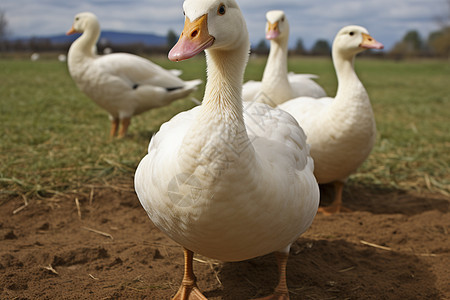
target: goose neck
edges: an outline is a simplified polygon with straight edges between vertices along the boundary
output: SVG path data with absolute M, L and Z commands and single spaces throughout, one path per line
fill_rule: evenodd
M 342 98 L 347 99 L 351 99 L 354 93 L 360 94 L 361 89 L 364 89 L 354 69 L 354 65 L 355 55 L 347 56 L 340 53 L 334 50 L 333 55 L 333 62 L 335 67 L 338 83 L 338 87 L 336 97 L 337 100 Z
M 73 43 L 74 48 L 83 53 L 83 55 L 90 56 L 94 56 L 94 53 L 93 48 L 98 40 L 100 36 L 100 28 L 98 24 L 97 26 L 93 26 L 85 30 L 81 36 Z
M 263 81 L 269 77 L 282 75 L 287 76 L 288 71 L 287 68 L 287 59 L 288 53 L 287 40 L 270 40 L 270 50 L 268 58 L 267 63 L 263 76 Z
M 248 47 L 232 50 L 219 50 L 215 49 L 206 51 L 207 67 L 207 80 L 204 98 L 202 106 L 204 112 L 203 116 L 215 118 L 215 120 L 228 119 L 233 122 L 236 122 L 243 126 L 242 84 L 244 72 L 248 57 L 249 52 Z

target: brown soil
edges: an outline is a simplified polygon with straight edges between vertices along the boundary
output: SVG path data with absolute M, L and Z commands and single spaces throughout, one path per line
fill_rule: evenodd
M 183 260 L 181 247 L 169 239 L 153 225 L 140 205 L 130 183 L 127 189 L 95 188 L 92 195 L 84 194 L 57 200 L 33 201 L 20 212 L 12 213 L 24 203 L 21 198 L 3 199 L 0 203 L 0 299 L 170 299 L 178 288 L 183 272 Z M 400 191 L 372 190 L 360 187 L 346 187 L 344 202 L 353 212 L 326 217 L 318 215 L 310 228 L 292 247 L 288 267 L 288 281 L 291 299 L 450 299 L 450 247 L 449 236 L 450 222 L 449 199 L 439 195 L 426 195 Z M 273 254 L 237 263 L 223 263 L 196 256 L 194 266 L 200 288 L 209 299 L 249 299 L 269 294 L 277 283 L 277 270 Z M 78 215 L 75 198 L 79 200 L 81 220 Z M 323 196 L 326 200 L 330 190 L 325 186 Z M 91 229 L 110 234 L 104 235 Z

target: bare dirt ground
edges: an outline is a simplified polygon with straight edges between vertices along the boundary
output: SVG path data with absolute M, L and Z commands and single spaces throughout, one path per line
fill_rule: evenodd
M 151 223 L 133 191 L 132 182 L 125 188 L 94 188 L 91 193 L 49 200 L 35 200 L 14 215 L 13 212 L 23 204 L 22 198 L 12 197 L 0 201 L 0 299 L 170 299 L 179 287 L 183 272 L 183 259 L 181 247 L 169 239 Z M 450 299 L 450 249 L 449 234 L 450 224 L 449 199 L 441 195 L 418 194 L 394 190 L 378 190 L 351 186 L 346 188 L 344 201 L 353 212 L 327 217 L 318 215 L 309 230 L 292 246 L 287 273 L 291 299 Z M 209 299 L 249 299 L 270 294 L 277 282 L 277 269 L 273 254 L 247 261 L 232 263 L 215 262 L 197 255 L 194 265 L 199 287 Z M 323 196 L 326 201 L 330 190 L 325 186 Z M 78 212 L 75 197 L 80 204 Z

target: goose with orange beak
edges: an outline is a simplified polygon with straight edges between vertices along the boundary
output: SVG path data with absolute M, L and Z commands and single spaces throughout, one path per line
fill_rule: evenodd
M 279 10 L 274 10 L 267 12 L 266 17 L 267 21 L 266 26 L 266 39 L 270 41 L 270 50 L 268 59 L 263 74 L 262 81 L 248 81 L 243 86 L 243 95 L 244 101 L 255 101 L 265 103 L 274 107 L 284 102 L 297 97 L 303 96 L 307 96 L 316 98 L 325 97 L 326 94 L 322 87 L 312 80 L 318 76 L 311 74 L 304 74 L 288 73 L 288 52 L 289 30 L 289 25 L 287 17 L 283 11 Z
M 174 61 L 182 61 L 205 51 L 208 77 L 202 104 L 194 109 L 179 114 L 163 125 L 158 133 L 151 139 L 147 154 L 141 161 L 135 173 L 135 188 L 140 201 L 153 223 L 175 241 L 184 247 L 185 269 L 182 283 L 174 299 L 206 299 L 198 289 L 192 263 L 194 253 L 225 261 L 240 261 L 275 252 L 279 266 L 279 282 L 274 293 L 266 299 L 289 299 L 289 294 L 286 283 L 286 267 L 290 246 L 311 224 L 318 208 L 319 195 L 318 186 L 313 174 L 313 164 L 303 131 L 289 114 L 261 103 L 242 103 L 242 88 L 243 76 L 249 53 L 249 39 L 244 18 L 235 0 L 186 0 L 183 5 L 185 14 L 185 26 L 178 42 L 169 53 L 169 58 Z
M 173 71 L 166 70 L 144 58 L 127 53 L 116 53 L 105 55 L 97 55 L 96 44 L 100 35 L 100 25 L 96 16 L 88 11 L 76 15 L 72 26 L 66 34 L 83 33 L 80 37 L 73 42 L 68 53 L 68 67 L 71 76 L 80 90 L 93 100 L 97 104 L 108 112 L 111 122 L 110 137 L 125 137 L 132 117 L 154 108 L 167 105 L 176 100 L 186 97 L 196 90 L 201 80 L 182 81 Z
M 383 49 L 383 45 L 375 40 L 364 27 L 353 25 L 342 28 L 337 34 L 332 45 L 332 55 L 338 81 L 337 95 L 333 98 L 328 97 L 319 99 L 304 97 L 293 99 L 278 106 L 293 115 L 306 132 L 315 164 L 315 175 L 319 183 L 323 184 L 330 183 L 334 185 L 335 195 L 332 204 L 328 207 L 321 207 L 319 211 L 327 215 L 342 212 L 349 210 L 342 205 L 342 195 L 344 184 L 349 176 L 364 162 L 369 155 L 375 143 L 376 133 L 375 119 L 369 97 L 366 90 L 354 70 L 354 61 L 357 54 L 368 49 Z

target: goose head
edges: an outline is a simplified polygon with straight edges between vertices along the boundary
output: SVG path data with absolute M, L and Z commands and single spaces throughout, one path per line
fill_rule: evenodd
M 367 49 L 382 49 L 385 47 L 379 42 L 378 42 L 372 37 L 370 35 L 366 28 L 359 26 L 355 25 L 351 25 L 343 28 L 338 32 L 334 40 L 333 45 L 333 54 L 340 54 L 346 57 L 352 57 L 361 52 Z
M 93 13 L 87 12 L 77 14 L 74 18 L 74 21 L 72 26 L 70 30 L 66 33 L 66 35 L 70 35 L 76 33 L 82 33 L 87 30 L 90 29 L 100 32 L 100 26 L 97 18 Z
M 237 49 L 245 44 L 248 50 L 248 34 L 245 22 L 239 7 L 235 0 L 206 0 L 202 1 L 194 0 L 186 0 L 183 5 L 185 17 L 185 26 L 176 45 L 171 50 L 168 56 L 171 61 L 179 61 L 191 58 L 206 49 L 230 51 Z
M 266 17 L 267 21 L 266 26 L 266 40 L 275 40 L 288 39 L 289 35 L 289 24 L 286 17 L 284 12 L 280 10 L 273 10 L 266 13 Z

